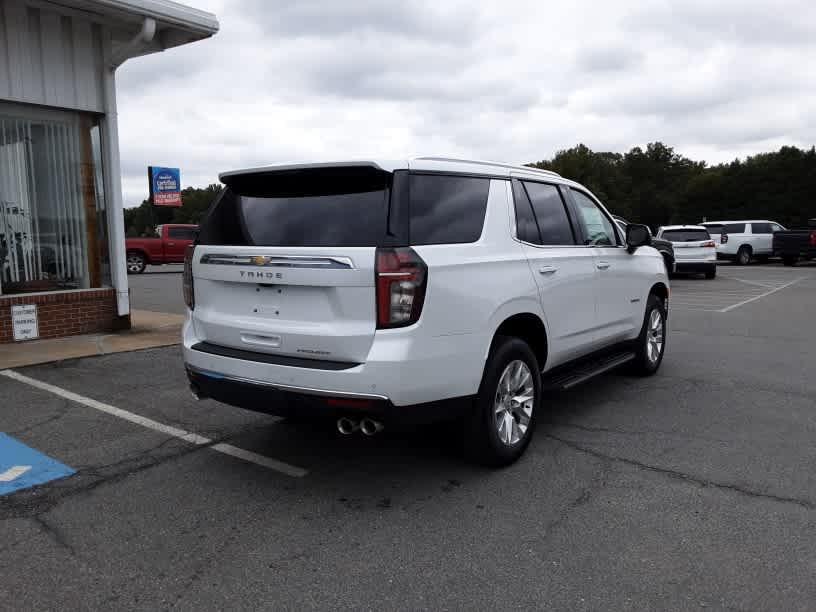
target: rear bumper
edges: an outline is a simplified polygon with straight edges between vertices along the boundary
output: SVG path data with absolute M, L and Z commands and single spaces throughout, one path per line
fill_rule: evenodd
M 283 393 L 300 396 L 356 399 L 383 402 L 395 407 L 411 407 L 449 399 L 473 396 L 478 390 L 483 371 L 485 354 L 490 341 L 476 334 L 436 337 L 419 337 L 408 328 L 377 333 L 364 363 L 337 365 L 333 362 L 293 359 L 284 360 L 257 353 L 229 350 L 217 354 L 206 347 L 205 340 L 197 337 L 194 324 L 188 319 L 183 326 L 183 353 L 188 372 L 199 377 L 206 376 L 201 382 L 213 390 L 207 394 L 229 404 L 248 407 L 227 393 L 213 389 L 222 388 L 237 391 L 247 385 L 263 394 Z M 297 362 L 310 361 L 310 365 Z
M 716 261 L 712 260 L 708 261 L 677 261 L 675 264 L 675 271 L 679 273 L 704 273 L 716 268 Z
M 338 395 L 333 390 L 290 388 L 263 382 L 225 376 L 217 373 L 202 371 L 187 365 L 187 374 L 192 388 L 201 399 L 211 399 L 242 408 L 258 412 L 280 416 L 313 419 L 335 419 L 346 416 L 356 418 L 368 417 L 378 420 L 391 427 L 403 425 L 415 425 L 453 419 L 466 413 L 473 404 L 473 397 L 460 397 L 409 406 L 396 406 L 384 397 L 346 394 Z

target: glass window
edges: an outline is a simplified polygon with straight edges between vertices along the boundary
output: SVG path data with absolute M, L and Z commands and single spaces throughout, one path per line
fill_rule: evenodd
M 571 245 L 575 243 L 570 223 L 563 200 L 557 187 L 550 184 L 524 181 L 524 185 L 532 205 L 543 245 Z
M 485 178 L 464 177 L 458 176 L 416 174 L 410 176 L 410 243 L 416 245 L 466 243 L 477 241 L 481 235 L 485 217 L 490 180 Z
M 193 240 L 195 236 L 194 235 L 194 230 L 190 228 L 179 228 L 175 227 L 169 229 L 169 237 L 182 240 Z
M 708 223 L 702 225 L 710 232 L 708 233 L 712 236 L 722 234 L 723 230 L 723 224 L 706 224 Z
M 373 168 L 338 167 L 245 175 L 231 178 L 222 202 L 229 213 L 228 218 L 208 221 L 200 236 L 202 244 L 244 244 L 262 246 L 329 246 L 344 247 L 381 245 L 386 236 L 388 200 L 391 182 L 391 174 Z M 238 227 L 234 221 L 236 217 L 239 221 Z
M 770 223 L 752 223 L 751 225 L 753 234 L 769 234 L 773 233 Z
M 100 205 L 94 160 L 93 120 L 87 115 L 0 104 L 0 294 L 97 287 L 101 285 L 100 252 L 107 249 L 106 233 L 100 227 Z
M 678 243 L 687 242 L 692 242 L 707 241 L 711 239 L 709 232 L 705 229 L 670 229 L 662 231 L 661 238 L 669 241 Z
M 580 218 L 584 231 L 584 244 L 600 246 L 616 246 L 618 243 L 617 235 L 611 222 L 593 200 L 588 196 L 582 192 L 575 189 L 570 189 L 575 200 Z
M 773 233 L 774 232 L 785 231 L 784 227 L 776 223 L 771 223 L 771 228 Z
M 513 186 L 516 220 L 516 235 L 521 240 L 533 244 L 541 244 L 541 239 L 537 223 L 527 193 L 519 181 L 514 181 Z
M 723 224 L 722 229 L 722 233 L 733 234 L 744 234 L 746 230 L 746 223 L 731 223 L 729 224 Z

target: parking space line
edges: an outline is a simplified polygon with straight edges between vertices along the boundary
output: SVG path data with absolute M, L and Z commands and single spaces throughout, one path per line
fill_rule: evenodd
M 0 374 L 11 379 L 105 413 L 196 445 L 212 445 L 208 447 L 217 452 L 241 459 L 279 472 L 292 477 L 302 477 L 308 474 L 307 470 L 224 443 L 215 443 L 209 438 L 147 418 L 131 412 L 75 393 L 21 374 L 12 370 L 1 370 Z
M 747 304 L 768 296 L 781 290 L 791 286 L 805 278 L 806 277 L 801 277 L 766 292 L 720 310 L 723 313 L 729 312 L 735 309 Z

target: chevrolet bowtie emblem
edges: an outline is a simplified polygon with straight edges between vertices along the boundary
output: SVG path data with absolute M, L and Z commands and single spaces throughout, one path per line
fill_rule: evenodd
M 264 256 L 255 256 L 251 258 L 251 261 L 254 265 L 259 266 L 263 266 L 267 264 L 269 260 L 269 258 Z

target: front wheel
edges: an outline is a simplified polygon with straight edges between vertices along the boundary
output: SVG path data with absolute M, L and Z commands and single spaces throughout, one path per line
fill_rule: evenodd
M 141 253 L 135 252 L 127 252 L 126 262 L 127 272 L 130 274 L 139 274 L 143 273 L 146 267 L 146 259 Z
M 636 342 L 636 357 L 632 364 L 633 373 L 643 376 L 653 375 L 660 367 L 664 355 L 666 342 L 666 326 L 667 314 L 663 300 L 656 295 L 650 294 L 647 303 L 643 326 Z
M 532 437 L 541 395 L 541 378 L 537 359 L 527 343 L 517 338 L 498 336 L 488 358 L 479 392 L 474 404 L 474 409 L 466 424 L 465 439 L 466 448 L 472 459 L 480 463 L 496 467 L 512 464 L 523 454 Z

